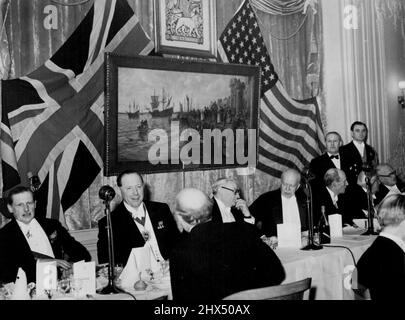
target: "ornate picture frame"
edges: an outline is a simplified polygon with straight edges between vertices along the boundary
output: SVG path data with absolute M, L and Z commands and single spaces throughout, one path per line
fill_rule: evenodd
M 175 55 L 190 56 L 204 58 L 216 58 L 217 54 L 216 13 L 216 4 L 215 0 L 176 0 L 154 0 L 154 19 L 155 41 L 155 49 L 157 53 Z
M 105 134 L 104 175 L 109 176 L 116 175 L 123 170 L 133 168 L 142 173 L 147 173 L 243 167 L 256 165 L 257 153 L 257 139 L 260 73 L 260 68 L 255 66 L 197 61 L 138 56 L 132 57 L 106 53 L 105 66 L 106 71 L 105 106 Z M 249 155 L 249 163 L 241 163 L 242 155 Z M 186 161 L 192 156 L 195 161 Z

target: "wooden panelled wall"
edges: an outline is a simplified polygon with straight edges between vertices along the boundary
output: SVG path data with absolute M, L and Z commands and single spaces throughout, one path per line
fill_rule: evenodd
M 49 0 L 45 1 L 41 0 L 13 0 L 10 8 L 7 29 L 10 42 L 10 49 L 12 57 L 12 77 L 19 77 L 32 71 L 46 61 L 60 46 L 74 30 L 91 6 L 92 0 L 80 6 L 63 6 L 55 5 L 58 9 L 58 28 L 54 30 L 46 30 L 43 26 L 44 8 L 45 4 L 54 4 Z M 309 54 L 310 46 L 318 45 L 320 49 L 321 25 L 318 14 L 308 16 L 301 29 L 299 27 L 303 21 L 305 15 L 299 14 L 282 17 L 271 16 L 258 12 L 259 20 L 266 43 L 271 52 L 271 56 L 276 69 L 285 87 L 292 97 L 298 99 L 311 97 L 310 89 L 306 86 L 307 66 L 309 62 Z M 178 191 L 186 186 L 193 186 L 201 189 L 209 194 L 211 192 L 210 185 L 218 178 L 224 176 L 235 177 L 243 191 L 243 195 L 249 203 L 262 193 L 278 187 L 279 181 L 258 170 L 252 174 L 244 175 L 243 170 L 233 169 L 152 174 L 146 175 L 145 179 L 152 200 L 167 202 L 171 207 Z M 90 188 L 74 206 L 66 212 L 66 222 L 69 229 L 74 230 L 93 228 L 97 225 L 97 221 L 103 214 L 103 207 L 98 197 L 98 190 L 104 184 L 108 183 L 116 188 L 115 177 L 105 178 L 101 173 L 96 179 Z M 153 2 L 144 0 L 127 0 L 134 10 L 146 32 L 153 38 Z M 243 0 L 216 0 L 217 20 L 217 31 L 219 36 Z M 286 41 L 275 39 L 287 37 L 299 29 L 298 33 Z M 116 202 L 121 201 L 117 196 Z M 270 38 L 270 33 L 275 36 Z

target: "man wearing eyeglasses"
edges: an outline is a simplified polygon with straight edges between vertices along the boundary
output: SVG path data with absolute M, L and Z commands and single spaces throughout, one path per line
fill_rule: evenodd
M 277 237 L 277 224 L 286 224 L 299 226 L 302 232 L 307 230 L 306 198 L 300 186 L 301 176 L 297 170 L 293 169 L 288 169 L 282 173 L 281 180 L 281 185 L 279 189 L 267 192 L 258 197 L 250 206 L 249 208 L 256 221 L 256 225 L 262 234 L 269 238 L 269 245 L 273 248 L 277 247 L 278 242 Z
M 255 219 L 250 213 L 245 200 L 241 199 L 240 194 L 240 190 L 234 180 L 229 178 L 219 178 L 212 186 L 212 190 L 214 203 L 212 213 L 212 220 L 215 222 L 227 223 L 236 222 L 246 222 L 251 224 L 255 224 Z
M 71 268 L 72 262 L 76 262 L 82 260 L 90 261 L 91 257 L 86 248 L 72 237 L 64 227 L 56 219 L 36 218 L 35 213 L 36 202 L 34 200 L 31 190 L 23 186 L 18 186 L 9 191 L 7 202 L 7 207 L 13 218 L 0 231 L 0 282 L 15 282 L 19 266 L 25 271 L 28 282 L 35 282 L 36 276 L 36 260 L 41 259 L 55 261 L 59 270 L 67 270 Z
M 388 195 L 401 193 L 405 191 L 405 184 L 401 180 L 397 178 L 396 170 L 390 165 L 386 163 L 382 163 L 376 167 L 376 171 L 379 181 L 381 182 L 378 190 L 375 194 L 376 198 L 375 202 L 378 204 Z

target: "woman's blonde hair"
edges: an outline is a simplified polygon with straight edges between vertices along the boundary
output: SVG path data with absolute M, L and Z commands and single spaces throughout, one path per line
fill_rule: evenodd
M 385 198 L 379 206 L 378 211 L 378 219 L 381 226 L 392 226 L 399 225 L 405 218 L 405 195 L 399 194 L 394 194 L 396 195 L 391 195 Z

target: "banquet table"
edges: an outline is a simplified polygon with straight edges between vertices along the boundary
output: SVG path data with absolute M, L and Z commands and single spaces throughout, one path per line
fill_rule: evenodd
M 292 248 L 276 248 L 275 252 L 283 264 L 286 273 L 286 277 L 283 284 L 301 280 L 308 277 L 312 277 L 312 283 L 310 292 L 306 292 L 304 298 L 308 299 L 323 300 L 350 300 L 357 299 L 351 287 L 351 281 L 352 273 L 355 268 L 355 264 L 350 251 L 352 252 L 356 263 L 360 257 L 371 244 L 374 240 L 376 236 L 349 235 L 343 235 L 343 237 L 332 239 L 330 246 L 340 246 L 338 247 L 330 247 L 325 244 L 321 250 L 314 250 L 308 251 Z

